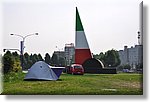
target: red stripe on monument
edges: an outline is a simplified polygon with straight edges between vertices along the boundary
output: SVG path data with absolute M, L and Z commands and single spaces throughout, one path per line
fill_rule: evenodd
M 83 64 L 84 62 L 85 61 L 90 58 L 92 58 L 91 52 L 90 49 L 75 49 L 75 63 L 78 64 Z

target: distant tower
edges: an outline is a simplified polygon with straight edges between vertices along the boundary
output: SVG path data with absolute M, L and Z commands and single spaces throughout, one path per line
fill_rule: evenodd
M 65 55 L 66 61 L 66 65 L 69 65 L 75 62 L 74 61 L 75 48 L 73 43 L 69 43 L 71 44 L 65 44 Z
M 78 11 L 77 6 L 76 8 L 76 29 L 75 44 L 75 63 L 79 64 L 83 64 L 86 60 L 92 58 L 92 55 L 87 41 L 84 30 L 82 24 Z

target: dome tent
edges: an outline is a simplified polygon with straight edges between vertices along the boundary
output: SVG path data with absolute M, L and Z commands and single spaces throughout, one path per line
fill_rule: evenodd
M 52 68 L 50 67 L 52 66 L 50 66 L 46 63 L 42 61 L 39 61 L 37 62 L 31 66 L 31 67 L 25 77 L 24 80 L 57 80 L 62 72 L 62 71 L 58 71 L 60 72 L 56 74 L 55 72 L 58 72 L 56 71 L 54 72 Z M 63 69 L 61 66 L 61 70 Z M 59 68 L 60 70 L 60 67 Z

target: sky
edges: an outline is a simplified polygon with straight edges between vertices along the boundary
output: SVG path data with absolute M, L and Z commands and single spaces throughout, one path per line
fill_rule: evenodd
M 80 16 L 84 29 L 91 51 L 95 54 L 99 54 L 101 52 L 105 52 L 108 50 L 114 49 L 119 50 L 123 50 L 123 47 L 126 45 L 130 47 L 138 44 L 137 36 L 138 37 L 137 33 L 139 29 L 139 5 L 142 0 L 6 0 L 1 2 L 2 16 L 3 21 L 2 26 L 2 48 L 11 49 L 15 48 L 16 49 L 20 49 L 20 41 L 23 40 L 19 37 L 10 35 L 11 34 L 18 34 L 24 36 L 30 34 L 39 33 L 39 35 L 35 35 L 25 38 L 25 48 L 24 52 L 28 52 L 29 54 L 34 53 L 40 53 L 43 57 L 48 52 L 51 56 L 54 51 L 63 50 L 66 43 L 75 43 L 75 7 L 77 7 L 79 12 Z

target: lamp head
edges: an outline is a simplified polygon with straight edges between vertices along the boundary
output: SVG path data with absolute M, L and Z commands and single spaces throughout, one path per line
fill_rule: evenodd
M 38 35 L 38 33 L 35 33 L 35 35 Z
M 3 52 L 7 51 L 5 50 L 7 49 L 3 49 Z

